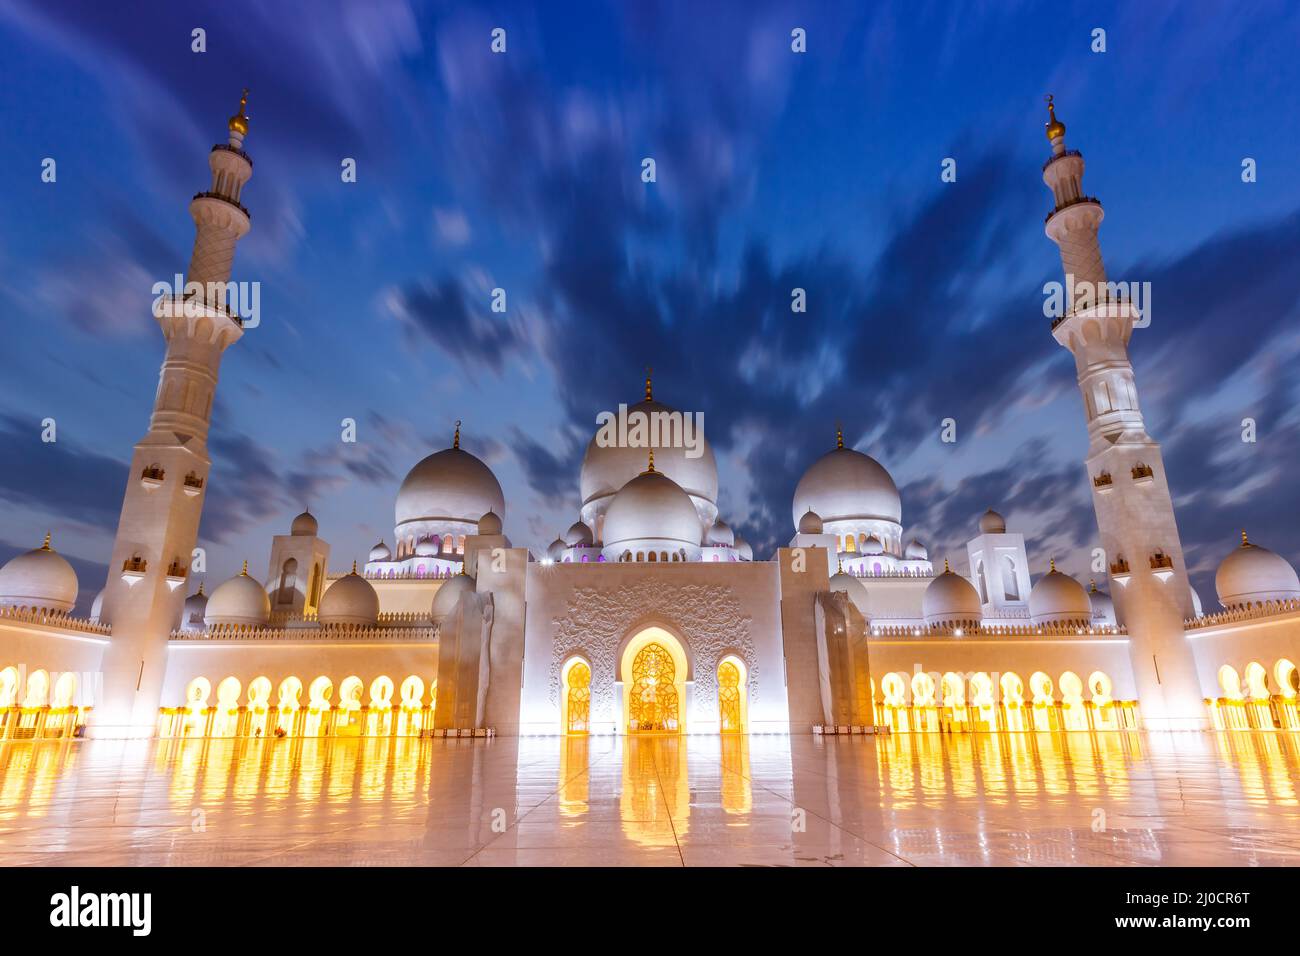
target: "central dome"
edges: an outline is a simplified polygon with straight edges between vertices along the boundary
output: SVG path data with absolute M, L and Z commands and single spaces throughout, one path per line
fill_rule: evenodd
M 396 529 L 399 540 L 413 534 L 418 538 L 427 530 L 451 523 L 465 523 L 476 527 L 480 518 L 490 511 L 501 517 L 505 515 L 505 503 L 501 486 L 490 468 L 477 457 L 456 446 L 429 455 L 413 467 L 405 478 L 398 492 L 395 509 Z
M 793 526 L 798 527 L 802 515 L 810 510 L 819 515 L 824 523 L 845 520 L 881 520 L 901 525 L 901 503 L 898 490 L 890 474 L 873 458 L 855 450 L 840 447 L 819 458 L 805 473 L 798 483 L 792 505 Z
M 654 447 L 656 470 L 674 481 L 692 500 L 701 524 L 712 524 L 717 515 L 718 477 L 714 453 L 702 434 L 697 436 L 699 457 L 689 458 L 684 443 L 659 444 L 652 441 L 647 445 L 599 444 L 600 431 L 589 441 L 581 466 L 580 487 L 583 521 L 594 530 L 600 531 L 595 520 L 609 508 L 613 496 L 645 470 L 648 447 Z M 640 412 L 648 416 L 646 428 L 651 438 L 664 437 L 659 427 L 653 422 L 670 420 L 653 418 L 655 414 L 688 416 L 652 399 L 647 399 L 627 407 L 629 432 L 633 427 L 632 414 Z
M 702 537 L 702 526 L 696 509 L 689 495 L 669 477 L 658 472 L 656 459 L 656 472 L 645 471 L 627 483 L 614 497 L 605 516 L 604 527 L 604 544 L 607 551 L 630 546 L 637 542 L 671 542 L 691 548 L 699 548 Z

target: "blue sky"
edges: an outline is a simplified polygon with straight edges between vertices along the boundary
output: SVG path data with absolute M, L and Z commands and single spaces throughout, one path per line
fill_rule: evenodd
M 146 426 L 163 345 L 149 312 L 151 285 L 185 268 L 193 236 L 187 200 L 208 183 L 206 156 L 248 85 L 254 177 L 243 194 L 254 224 L 238 250 L 234 278 L 262 282 L 262 323 L 226 355 L 210 441 L 215 466 L 202 529 L 213 581 L 267 561 L 269 538 L 309 503 L 341 569 L 392 530 L 394 493 L 404 473 L 464 420 L 463 445 L 489 461 L 507 492 L 506 532 L 518 543 L 542 547 L 577 514 L 577 466 L 598 412 L 638 398 L 644 366 L 654 365 L 657 398 L 703 416 L 720 462 L 723 515 L 765 554 L 790 537 L 790 496 L 803 468 L 832 445 L 838 419 L 851 443 L 881 460 L 902 487 L 905 528 L 960 565 L 979 513 L 992 504 L 1028 537 L 1035 573 L 1050 560 L 1085 580 L 1096 533 L 1082 465 L 1086 433 L 1070 357 L 1051 340 L 1040 287 L 1061 273 L 1055 246 L 1043 235 L 1044 92 L 1055 93 L 1070 145 L 1086 154 L 1085 188 L 1107 206 L 1101 241 L 1111 278 L 1153 282 L 1153 326 L 1134 335 L 1133 356 L 1149 428 L 1162 441 L 1193 581 L 1212 605 L 1212 570 L 1244 526 L 1259 543 L 1300 559 L 1295 483 L 1300 457 L 1300 417 L 1295 410 L 1300 284 L 1300 110 L 1300 9 L 1282 4 L 667 3 L 663 4 L 153 3 L 0 2 L 1 109 L 0 288 L 5 347 L 0 355 L 0 558 L 38 543 L 46 528 L 81 571 L 85 600 L 101 585 L 131 448 Z M 360 423 L 357 445 L 338 441 L 342 417 Z M 794 286 L 808 289 L 808 314 L 788 310 Z M 489 311 L 489 289 L 507 289 L 506 315 Z M 939 442 L 939 422 L 957 419 L 957 444 Z M 1258 442 L 1240 441 L 1242 417 L 1258 420 Z M 808 53 L 790 52 L 792 28 L 807 30 Z M 45 417 L 58 421 L 58 443 L 39 442 Z M 507 30 L 506 54 L 490 53 L 492 28 Z M 658 183 L 639 181 L 645 156 L 656 158 Z M 944 157 L 957 159 L 957 182 L 939 182 Z M 43 158 L 57 159 L 57 183 L 40 182 Z M 358 182 L 340 181 L 343 158 L 357 159 Z M 1257 160 L 1258 182 L 1241 182 L 1242 158 Z M 191 52 L 193 28 L 207 30 L 207 53 Z M 1106 29 L 1106 53 L 1089 50 L 1096 27 Z

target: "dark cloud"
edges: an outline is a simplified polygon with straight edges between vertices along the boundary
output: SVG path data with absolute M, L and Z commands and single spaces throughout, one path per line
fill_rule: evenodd
M 520 348 L 525 339 L 520 327 L 504 314 L 491 311 L 489 294 L 482 295 L 477 305 L 470 304 L 460 283 L 449 277 L 436 282 L 411 286 L 399 292 L 393 302 L 394 310 L 418 336 L 426 338 L 459 362 L 471 363 L 500 373 L 509 354 Z
M 68 435 L 66 429 L 56 432 L 57 441 L 47 443 L 40 440 L 43 430 L 40 418 L 26 418 L 7 413 L 0 415 L 0 443 L 6 466 L 0 469 L 0 498 L 15 507 L 32 508 L 68 519 L 108 528 L 116 527 L 127 478 L 127 463 L 91 452 Z

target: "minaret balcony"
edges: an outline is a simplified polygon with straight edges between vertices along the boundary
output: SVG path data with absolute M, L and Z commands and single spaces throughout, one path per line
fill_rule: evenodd
M 180 564 L 179 560 L 174 560 L 168 568 L 165 579 L 170 590 L 174 590 L 185 583 L 188 575 L 188 569 Z
M 1169 579 L 1173 574 L 1173 561 L 1171 557 L 1158 550 L 1149 559 L 1150 566 L 1155 576 L 1163 581 Z
M 221 151 L 229 152 L 238 156 L 245 161 L 252 167 L 253 161 L 250 155 L 240 148 L 227 144 L 217 144 L 212 147 L 212 152 Z
M 1131 576 L 1131 570 L 1127 561 L 1122 556 L 1115 561 L 1110 563 L 1109 568 L 1111 579 L 1122 586 L 1126 585 Z
M 1050 157 L 1042 164 L 1042 171 L 1046 171 L 1049 167 L 1059 160 L 1068 157 L 1075 157 L 1082 158 L 1082 153 L 1078 150 L 1067 149 Z
M 1102 494 L 1107 493 L 1113 490 L 1113 479 L 1109 472 L 1104 471 L 1094 477 L 1093 482 L 1094 488 L 1097 492 Z
M 192 201 L 202 199 L 212 199 L 221 201 L 234 207 L 244 214 L 251 222 L 251 215 L 246 207 L 235 200 L 225 195 L 212 191 L 205 191 L 197 193 L 192 197 Z
M 183 490 L 186 495 L 192 497 L 198 496 L 202 491 L 204 484 L 204 479 L 198 476 L 192 471 L 184 477 Z
M 147 562 L 137 554 L 124 561 L 121 577 L 129 586 L 133 586 L 137 582 L 145 577 L 147 570 Z
M 161 486 L 164 482 L 165 476 L 165 471 L 160 467 L 156 465 L 152 465 L 145 468 L 141 474 L 141 484 L 149 491 Z
M 1080 196 L 1068 202 L 1055 208 L 1045 216 L 1045 223 L 1050 222 L 1054 217 L 1068 209 L 1083 205 L 1089 205 L 1099 207 L 1101 206 L 1100 200 L 1095 197 L 1087 196 Z
M 1151 467 L 1139 462 L 1131 470 L 1131 474 L 1132 478 L 1135 483 L 1144 485 L 1153 483 L 1154 477 L 1154 473 Z

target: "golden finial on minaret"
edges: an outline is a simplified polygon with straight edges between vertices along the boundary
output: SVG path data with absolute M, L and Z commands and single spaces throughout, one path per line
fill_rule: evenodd
M 244 87 L 240 102 L 240 109 L 237 115 L 231 117 L 228 123 L 228 127 L 231 132 L 238 133 L 241 137 L 246 136 L 249 128 L 249 118 L 246 113 L 246 108 L 249 89 Z
M 650 446 L 648 456 L 648 467 L 645 474 L 656 474 L 654 463 L 654 448 Z
M 248 563 L 246 558 L 243 562 L 243 565 L 240 576 L 248 576 Z
M 844 448 L 843 436 L 841 423 L 837 423 L 836 427 L 837 445 L 837 450 Z
M 453 449 L 459 449 L 460 433 L 461 420 L 457 420 L 455 424 L 455 429 L 453 441 Z
M 645 401 L 650 402 L 653 400 L 652 395 L 652 367 L 647 367 L 645 382 Z
M 1058 120 L 1054 111 L 1054 98 L 1052 94 L 1046 94 L 1045 99 L 1048 106 L 1050 118 L 1045 130 L 1047 138 L 1051 141 L 1060 137 L 1063 137 L 1066 129 L 1065 125 Z
M 51 533 L 47 530 L 41 550 L 46 551 L 51 551 Z

